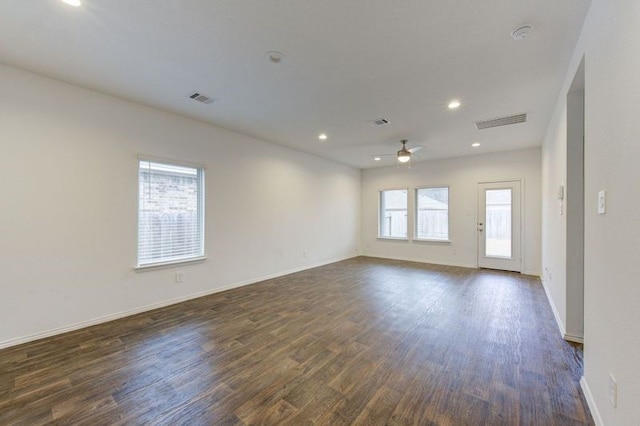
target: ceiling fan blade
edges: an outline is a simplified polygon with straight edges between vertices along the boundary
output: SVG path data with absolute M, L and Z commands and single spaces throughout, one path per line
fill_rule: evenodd
M 416 146 L 407 150 L 412 153 L 412 154 L 421 150 L 422 148 L 423 150 L 423 146 Z
M 394 154 L 382 154 L 372 155 L 372 157 L 393 157 L 391 156 L 395 157 L 397 154 L 393 153 Z

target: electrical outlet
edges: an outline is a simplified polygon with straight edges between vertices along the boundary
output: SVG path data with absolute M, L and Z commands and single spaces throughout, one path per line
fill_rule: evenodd
M 175 283 L 182 283 L 183 281 L 183 272 L 176 272 L 175 275 Z
M 305 259 L 307 256 L 307 252 L 305 251 L 303 251 L 302 254 Z
M 612 407 L 616 408 L 617 406 L 617 383 L 613 375 L 610 372 L 609 377 L 609 401 Z

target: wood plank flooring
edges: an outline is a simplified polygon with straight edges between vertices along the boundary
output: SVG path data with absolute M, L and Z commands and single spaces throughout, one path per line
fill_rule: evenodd
M 0 425 L 80 424 L 93 425 L 134 424 L 187 425 L 299 424 L 424 425 L 572 425 L 593 424 L 578 383 L 581 374 L 582 350 L 561 340 L 539 280 L 516 274 L 359 257 L 107 323 L 0 351 Z

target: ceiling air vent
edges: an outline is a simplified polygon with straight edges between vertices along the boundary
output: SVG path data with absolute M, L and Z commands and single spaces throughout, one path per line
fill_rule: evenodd
M 390 121 L 384 118 L 380 118 L 369 121 L 367 122 L 369 123 L 378 126 L 386 125 L 390 123 Z
M 520 114 L 491 119 L 480 121 L 475 122 L 477 129 L 480 130 L 502 126 L 515 124 L 522 123 L 527 121 L 527 113 Z
M 205 104 L 210 104 L 214 102 L 215 100 L 214 98 L 210 97 L 199 92 L 194 92 L 187 96 L 189 97 L 189 98 Z

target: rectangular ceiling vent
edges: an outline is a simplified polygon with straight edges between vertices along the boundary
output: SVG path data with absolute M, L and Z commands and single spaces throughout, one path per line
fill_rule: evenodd
M 386 125 L 390 123 L 390 121 L 384 118 L 380 118 L 373 120 L 367 122 L 369 123 L 378 126 Z
M 205 104 L 210 104 L 214 102 L 215 100 L 214 98 L 210 97 L 199 92 L 193 92 L 188 96 L 189 98 Z
M 501 126 L 510 125 L 526 122 L 527 120 L 527 113 L 524 113 L 515 115 L 502 117 L 480 121 L 475 122 L 477 129 L 480 130 L 492 128 Z

